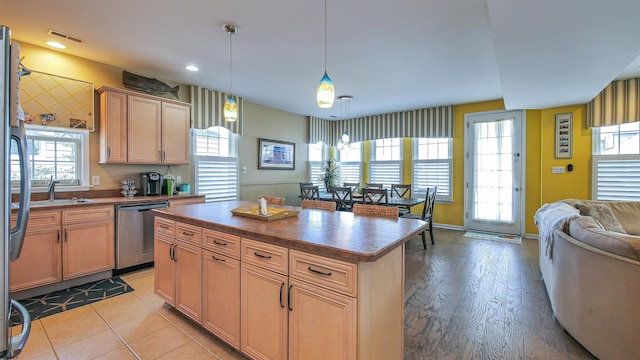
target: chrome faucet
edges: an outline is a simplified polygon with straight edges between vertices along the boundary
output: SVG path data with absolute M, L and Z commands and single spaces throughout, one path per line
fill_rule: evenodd
M 52 174 L 48 185 L 48 199 L 49 201 L 53 201 L 55 198 L 55 184 L 59 182 L 58 180 L 54 180 L 53 177 L 53 175 Z

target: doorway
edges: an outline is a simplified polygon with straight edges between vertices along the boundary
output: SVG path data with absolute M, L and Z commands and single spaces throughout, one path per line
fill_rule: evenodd
M 517 235 L 523 235 L 523 215 L 525 167 L 524 145 L 524 110 L 465 114 L 465 226 L 467 230 Z

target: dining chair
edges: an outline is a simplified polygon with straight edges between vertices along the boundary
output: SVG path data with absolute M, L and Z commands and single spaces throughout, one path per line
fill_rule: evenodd
M 333 212 L 335 211 L 337 206 L 336 202 L 332 201 L 321 201 L 317 200 L 303 199 L 301 205 L 302 209 L 312 209 L 325 210 Z
M 399 214 L 397 207 L 393 207 L 376 205 L 370 205 L 357 203 L 353 205 L 353 211 L 354 215 L 364 215 L 381 217 L 392 218 L 397 219 Z
M 412 184 L 391 184 L 390 196 L 393 198 L 394 197 L 404 198 L 405 196 L 409 198 L 411 197 Z M 399 211 L 401 216 L 410 212 L 410 206 L 399 206 Z
M 343 211 L 351 211 L 352 209 L 353 201 L 352 192 L 350 187 L 333 187 L 331 193 L 332 191 L 332 198 L 335 203 L 336 201 L 336 210 Z
M 283 197 L 278 197 L 262 195 L 258 197 L 260 198 L 264 198 L 267 202 L 267 204 L 278 205 L 284 205 L 285 198 Z
M 437 191 L 437 187 L 430 187 L 432 188 L 427 188 L 426 197 L 422 213 L 420 215 L 408 213 L 400 217 L 404 218 L 419 219 L 424 221 L 428 223 L 428 227 L 425 231 L 421 232 L 421 235 L 424 249 L 428 248 L 427 247 L 426 242 L 426 236 L 425 232 L 429 230 L 432 245 L 436 243 L 434 242 L 433 227 L 433 217 L 436 195 Z
M 313 185 L 314 184 L 309 185 L 301 183 L 300 185 L 301 197 L 303 199 L 319 200 L 319 186 Z
M 365 183 L 365 188 L 370 188 L 383 189 L 383 184 L 381 183 Z
M 411 193 L 412 185 L 410 184 L 391 184 L 391 197 L 392 197 L 396 196 L 401 198 L 407 196 L 405 195 L 409 195 L 406 197 L 411 197 Z
M 349 187 L 352 189 L 352 193 L 353 193 L 357 192 L 360 186 L 360 183 L 358 182 L 352 183 L 348 182 L 344 182 L 343 185 L 345 187 Z
M 388 205 L 388 189 L 383 189 L 365 188 L 362 190 L 363 202 L 364 204 L 383 205 Z

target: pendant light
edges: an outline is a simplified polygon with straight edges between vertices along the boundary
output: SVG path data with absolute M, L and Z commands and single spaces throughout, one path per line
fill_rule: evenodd
M 335 97 L 335 92 L 333 83 L 330 77 L 328 76 L 326 68 L 327 68 L 327 0 L 325 0 L 324 5 L 324 47 L 324 74 L 317 88 L 317 103 L 320 108 L 331 108 L 333 105 Z
M 227 121 L 236 121 L 238 117 L 238 111 L 237 104 L 235 100 L 232 95 L 232 36 L 237 32 L 237 28 L 235 25 L 227 24 L 223 28 L 229 35 L 229 50 L 230 48 L 229 57 L 229 93 L 226 98 L 224 105 L 223 111 L 224 119 Z
M 349 119 L 350 115 L 350 102 L 353 97 L 347 95 L 343 95 L 338 98 L 341 102 L 341 116 L 343 121 Z M 350 150 L 351 148 L 349 134 L 346 130 L 339 139 L 337 147 L 339 151 Z M 343 107 L 344 109 L 344 116 L 343 113 Z

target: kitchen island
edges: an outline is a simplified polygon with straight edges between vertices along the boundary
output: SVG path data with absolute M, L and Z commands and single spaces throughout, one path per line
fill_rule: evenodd
M 419 220 L 355 216 L 351 213 L 282 207 L 299 212 L 297 216 L 279 220 L 269 221 L 233 215 L 230 210 L 255 203 L 239 201 L 199 204 L 171 208 L 155 209 L 155 292 L 181 312 L 250 358 L 265 359 L 399 359 L 403 357 L 404 333 L 404 244 L 410 237 L 424 230 L 428 224 Z

